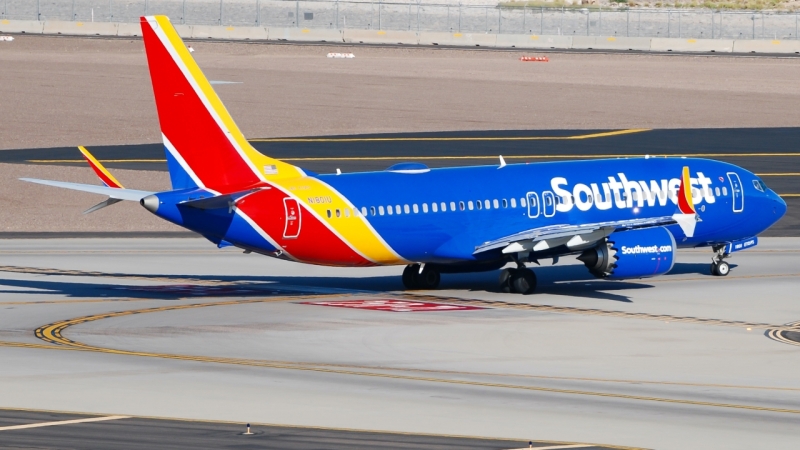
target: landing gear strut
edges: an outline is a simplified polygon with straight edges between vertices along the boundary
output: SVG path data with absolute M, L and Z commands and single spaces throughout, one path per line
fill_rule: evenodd
M 403 271 L 402 280 L 405 287 L 410 290 L 429 290 L 436 289 L 440 282 L 440 274 L 438 270 L 427 265 L 423 267 L 419 264 L 412 264 L 407 266 Z
M 727 276 L 730 270 L 729 264 L 723 260 L 731 255 L 726 253 L 725 252 L 725 246 L 717 246 L 713 248 L 715 254 L 712 258 L 712 262 L 710 267 L 710 271 L 712 275 L 717 276 Z
M 507 293 L 520 293 L 524 295 L 532 294 L 535 290 L 537 285 L 537 279 L 535 273 L 531 270 L 520 264 L 518 268 L 512 269 L 505 269 L 500 272 L 499 282 L 501 291 Z

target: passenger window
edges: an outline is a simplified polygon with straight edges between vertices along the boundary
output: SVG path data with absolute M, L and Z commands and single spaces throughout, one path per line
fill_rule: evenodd
M 728 187 L 723 186 L 722 188 L 722 192 L 723 196 L 727 196 L 728 195 L 727 188 Z
M 476 200 L 476 205 L 478 210 L 481 210 L 482 208 L 482 203 L 479 199 L 477 202 Z M 469 202 L 468 206 L 471 211 L 472 209 L 472 202 Z
M 450 205 L 451 211 L 456 211 L 456 206 L 455 202 L 450 202 Z M 463 210 L 463 202 L 461 202 L 461 210 Z
M 472 201 L 468 201 L 467 205 L 469 210 L 473 210 L 474 206 Z
M 432 212 L 437 212 L 438 208 L 436 203 L 433 203 L 431 204 Z
M 488 199 L 484 201 L 484 205 L 487 210 L 490 209 L 491 209 L 491 203 Z
M 720 189 L 719 187 L 715 187 L 715 194 L 718 198 L 720 195 Z
M 345 217 L 349 218 L 350 216 L 350 210 L 349 208 L 345 208 L 344 211 L 344 217 Z
M 593 203 L 593 200 L 592 195 L 587 195 L 587 201 L 589 204 Z
M 329 218 L 333 217 L 332 216 L 331 210 L 327 210 L 326 213 L 327 211 L 327 217 Z
M 445 202 L 442 202 L 440 206 L 440 210 L 443 212 L 447 211 L 447 206 Z M 451 203 L 451 210 L 454 211 L 455 211 L 455 205 L 452 201 Z
M 428 207 L 427 203 L 423 203 L 422 205 L 422 209 L 423 213 L 427 213 L 428 211 Z
M 414 213 L 418 213 L 419 211 L 418 205 L 417 204 L 413 204 L 412 207 L 412 209 Z
M 366 207 L 362 207 L 361 210 L 361 215 L 365 217 L 367 216 L 368 212 L 367 208 Z
M 408 203 L 407 205 L 406 203 L 403 207 L 403 209 L 404 213 L 408 214 L 410 211 Z
M 499 204 L 497 199 L 494 199 L 493 202 L 493 206 L 495 209 L 499 209 Z
M 508 207 L 508 203 L 506 199 L 502 199 L 502 202 L 503 208 L 507 208 Z
M 512 198 L 510 201 L 511 206 L 512 208 L 516 208 L 516 199 Z
M 373 207 L 370 207 L 370 214 L 371 216 L 375 216 L 376 214 L 376 209 L 373 205 Z
M 387 211 L 388 215 L 392 215 L 393 213 L 393 207 L 390 205 L 387 206 Z
M 384 208 L 383 206 L 379 206 L 378 211 L 379 209 L 379 213 L 382 217 L 384 214 Z M 374 208 L 373 206 L 373 210 L 374 212 Z
M 342 217 L 341 216 L 341 211 L 338 209 L 336 209 L 335 212 L 335 216 L 338 218 Z
M 525 198 L 520 198 L 520 203 L 519 201 L 520 207 L 526 207 L 527 204 Z
M 466 210 L 465 209 L 465 205 L 463 201 L 459 202 L 459 209 L 462 211 Z M 452 206 L 452 203 L 451 204 Z

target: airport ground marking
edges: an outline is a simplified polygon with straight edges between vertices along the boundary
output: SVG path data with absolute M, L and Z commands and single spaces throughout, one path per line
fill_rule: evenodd
M 35 428 L 54 426 L 69 425 L 86 423 L 106 421 L 131 418 L 128 416 L 114 415 L 116 416 L 111 416 L 95 417 L 79 419 L 66 420 L 62 421 L 45 422 L 29 424 L 0 427 L 0 432 L 6 431 Z
M 493 137 L 489 136 L 473 137 L 466 136 L 460 137 L 364 137 L 312 138 L 263 138 L 251 139 L 250 142 L 277 142 L 282 143 L 305 142 L 342 142 L 346 143 L 361 142 L 420 142 L 465 141 L 527 141 L 550 140 L 578 140 L 617 136 L 651 131 L 651 129 L 625 129 L 595 133 L 566 136 L 499 136 Z
M 330 363 L 274 360 L 251 360 L 265 364 L 278 364 L 288 366 L 312 366 L 341 368 L 361 370 L 373 370 L 393 372 L 400 372 L 442 374 L 464 376 L 477 376 L 532 379 L 564 381 L 584 381 L 602 383 L 675 386 L 752 390 L 768 390 L 794 392 L 800 391 L 800 388 L 777 386 L 735 385 L 729 384 L 709 383 L 676 382 L 653 380 L 615 379 L 603 378 L 555 376 L 471 371 L 461 371 L 442 369 L 429 369 L 383 366 L 354 365 Z M 98 352 L 94 349 L 55 344 L 37 344 L 7 341 L 0 341 L 0 347 L 25 348 L 71 351 Z M 800 345 L 796 342 L 790 341 L 794 345 Z
M 547 441 L 531 440 L 527 438 L 513 438 L 478 436 L 470 435 L 444 434 L 373 429 L 360 429 L 340 427 L 333 427 L 306 425 L 301 425 L 251 422 L 251 426 L 277 427 L 293 429 L 301 429 L 378 434 L 385 434 L 407 436 L 442 437 L 462 439 L 500 441 L 527 441 L 539 444 L 582 445 L 588 447 L 596 447 L 620 450 L 648 450 L 644 448 L 602 444 L 580 443 L 560 441 Z M 182 418 L 171 417 L 136 415 L 127 415 L 128 418 L 149 420 L 211 424 L 227 424 L 241 426 L 242 422 L 238 421 Z M 14 411 L 59 414 L 86 415 L 91 413 L 76 411 L 65 411 L 27 408 L 0 407 L 0 411 Z M 109 416 L 114 414 L 104 414 Z
M 553 388 L 537 386 L 487 382 L 471 380 L 450 379 L 379 372 L 339 368 L 328 365 L 311 364 L 203 356 L 171 354 L 122 350 L 94 346 L 75 341 L 64 337 L 63 333 L 65 329 L 73 325 L 109 318 L 135 314 L 205 307 L 244 304 L 286 300 L 272 297 L 268 299 L 254 299 L 172 306 L 123 311 L 80 317 L 39 327 L 35 332 L 36 336 L 45 341 L 94 352 L 165 359 L 258 367 L 287 370 L 300 370 L 313 372 L 426 382 L 520 390 L 561 394 L 590 396 L 678 404 L 795 414 L 800 414 L 800 410 L 759 406 L 689 400 L 570 389 Z M 303 300 L 309 297 L 319 298 L 321 296 L 297 296 L 290 299 Z M 498 302 L 504 304 L 509 302 Z
M 772 329 L 787 331 L 800 332 L 800 327 L 751 322 L 713 319 L 662 314 L 636 313 L 623 311 L 588 308 L 567 307 L 543 304 L 537 304 L 510 302 L 494 300 L 468 299 L 420 294 L 402 294 L 398 298 L 412 299 L 446 303 L 450 304 L 476 306 L 488 308 L 511 309 L 585 315 L 592 315 L 662 321 L 666 320 L 673 322 L 734 327 L 739 328 Z

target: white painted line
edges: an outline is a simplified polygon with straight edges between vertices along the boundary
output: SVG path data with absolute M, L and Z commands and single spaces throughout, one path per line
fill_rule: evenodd
M 528 447 L 517 449 L 510 449 L 513 450 L 528 450 L 532 448 L 534 450 L 547 450 L 566 449 L 583 448 L 596 447 L 596 445 L 578 444 L 573 444 L 569 445 L 548 446 L 544 447 Z
M 106 416 L 104 417 L 99 417 L 52 422 L 48 422 L 31 424 L 11 426 L 0 427 L 0 431 L 4 431 L 34 428 L 52 426 L 84 423 L 105 421 L 129 418 L 131 416 Z

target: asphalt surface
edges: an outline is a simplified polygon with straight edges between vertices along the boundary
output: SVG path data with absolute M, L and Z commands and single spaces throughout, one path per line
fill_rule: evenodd
M 371 432 L 317 428 L 287 427 L 256 424 L 251 424 L 250 435 L 246 435 L 246 424 L 218 423 L 206 421 L 186 421 L 130 417 L 98 422 L 78 423 L 4 431 L 2 427 L 87 419 L 105 416 L 88 416 L 80 414 L 0 409 L 0 448 L 34 448 L 125 449 L 266 449 L 284 450 L 351 449 L 475 449 L 505 449 L 528 448 L 528 441 L 480 439 L 458 437 Z M 549 442 L 535 442 L 532 447 L 547 447 L 560 444 Z M 588 445 L 580 448 L 588 450 L 598 450 L 606 447 Z
M 541 289 L 533 296 L 496 293 L 496 273 L 443 276 L 440 291 L 401 293 L 400 268 L 347 269 L 307 266 L 215 247 L 202 239 L 42 239 L 2 241 L 3 255 L 0 271 L 0 407 L 126 416 L 136 418 L 3 431 L 6 426 L 76 419 L 76 414 L 49 416 L 10 411 L 0 414 L 0 443 L 13 448 L 184 448 L 258 448 L 260 444 L 283 448 L 521 448 L 527 441 L 592 443 L 667 450 L 693 448 L 723 449 L 793 448 L 800 437 L 797 343 L 788 338 L 800 331 L 797 264 L 800 242 L 797 238 L 762 239 L 757 247 L 734 255 L 729 277 L 709 276 L 710 250 L 680 251 L 674 269 L 662 278 L 622 281 L 594 280 L 580 263 L 566 257 L 556 265 L 535 266 Z M 379 310 L 372 305 L 389 300 L 449 306 L 449 310 Z M 249 421 L 256 436 L 240 436 Z M 344 307 L 342 303 L 365 303 L 365 307 Z M 462 442 L 447 436 L 473 436 Z M 155 422 L 146 417 L 179 419 Z
M 397 162 L 420 161 L 431 167 L 498 164 L 498 155 L 503 155 L 509 163 L 533 162 L 588 158 L 638 156 L 699 156 L 729 162 L 761 175 L 769 187 L 782 195 L 789 205 L 787 216 L 763 235 L 768 236 L 799 236 L 800 231 L 800 154 L 797 150 L 800 139 L 800 128 L 737 128 L 733 129 L 669 129 L 636 131 L 604 130 L 482 131 L 365 135 L 251 140 L 252 144 L 261 152 L 318 173 L 333 173 L 338 168 L 345 172 L 382 170 Z M 162 144 L 143 144 L 120 146 L 93 146 L 88 149 L 109 168 L 166 171 Z M 76 147 L 42 149 L 8 150 L 0 152 L 0 162 L 80 166 L 84 164 Z

